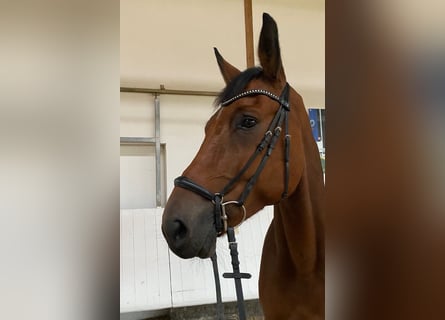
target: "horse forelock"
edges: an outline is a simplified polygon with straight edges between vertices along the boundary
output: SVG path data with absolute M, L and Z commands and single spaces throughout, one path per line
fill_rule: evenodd
M 215 101 L 215 106 L 219 106 L 223 101 L 227 100 L 232 97 L 241 93 L 247 86 L 250 81 L 256 78 L 259 78 L 263 73 L 263 69 L 260 67 L 253 67 L 249 68 L 242 72 L 231 81 L 220 93 L 217 97 Z

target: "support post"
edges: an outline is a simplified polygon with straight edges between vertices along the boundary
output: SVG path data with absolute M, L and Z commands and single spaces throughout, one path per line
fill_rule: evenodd
M 155 119 L 155 159 L 156 165 L 155 163 L 156 169 L 156 206 L 160 208 L 162 204 L 161 201 L 161 158 L 160 135 L 160 100 L 159 95 L 156 94 L 154 99 Z
M 252 7 L 252 0 L 244 0 L 244 6 L 245 28 L 246 51 L 246 60 L 247 68 L 249 68 L 254 66 L 254 55 L 253 34 L 253 30 Z

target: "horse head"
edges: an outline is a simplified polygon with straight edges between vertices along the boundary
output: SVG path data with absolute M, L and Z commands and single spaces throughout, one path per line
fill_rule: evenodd
M 258 53 L 261 66 L 241 71 L 226 61 L 215 48 L 216 59 L 226 86 L 217 99 L 218 107 L 205 126 L 205 138 L 195 158 L 178 179 L 165 207 L 162 223 L 162 231 L 172 251 L 182 258 L 200 257 L 205 258 L 210 257 L 215 251 L 217 237 L 225 232 L 227 226 L 235 226 L 251 216 L 267 205 L 275 204 L 294 192 L 299 182 L 305 163 L 303 144 L 302 125 L 309 133 L 308 121 L 300 121 L 299 118 L 307 116 L 301 96 L 287 84 L 281 57 L 277 26 L 274 20 L 265 12 L 258 48 Z

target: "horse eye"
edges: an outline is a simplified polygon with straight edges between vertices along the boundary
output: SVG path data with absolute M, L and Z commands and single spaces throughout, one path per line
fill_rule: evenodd
M 240 126 L 240 127 L 244 129 L 248 129 L 253 127 L 257 124 L 257 120 L 255 118 L 247 116 L 244 116 L 242 120 Z

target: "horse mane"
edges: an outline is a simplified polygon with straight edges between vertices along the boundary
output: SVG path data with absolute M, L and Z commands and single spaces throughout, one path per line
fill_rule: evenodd
M 231 81 L 227 85 L 219 94 L 215 100 L 214 105 L 217 106 L 221 104 L 224 101 L 232 97 L 241 93 L 245 89 L 247 85 L 252 79 L 260 77 L 264 70 L 260 67 L 252 67 L 245 70 L 238 75 Z

